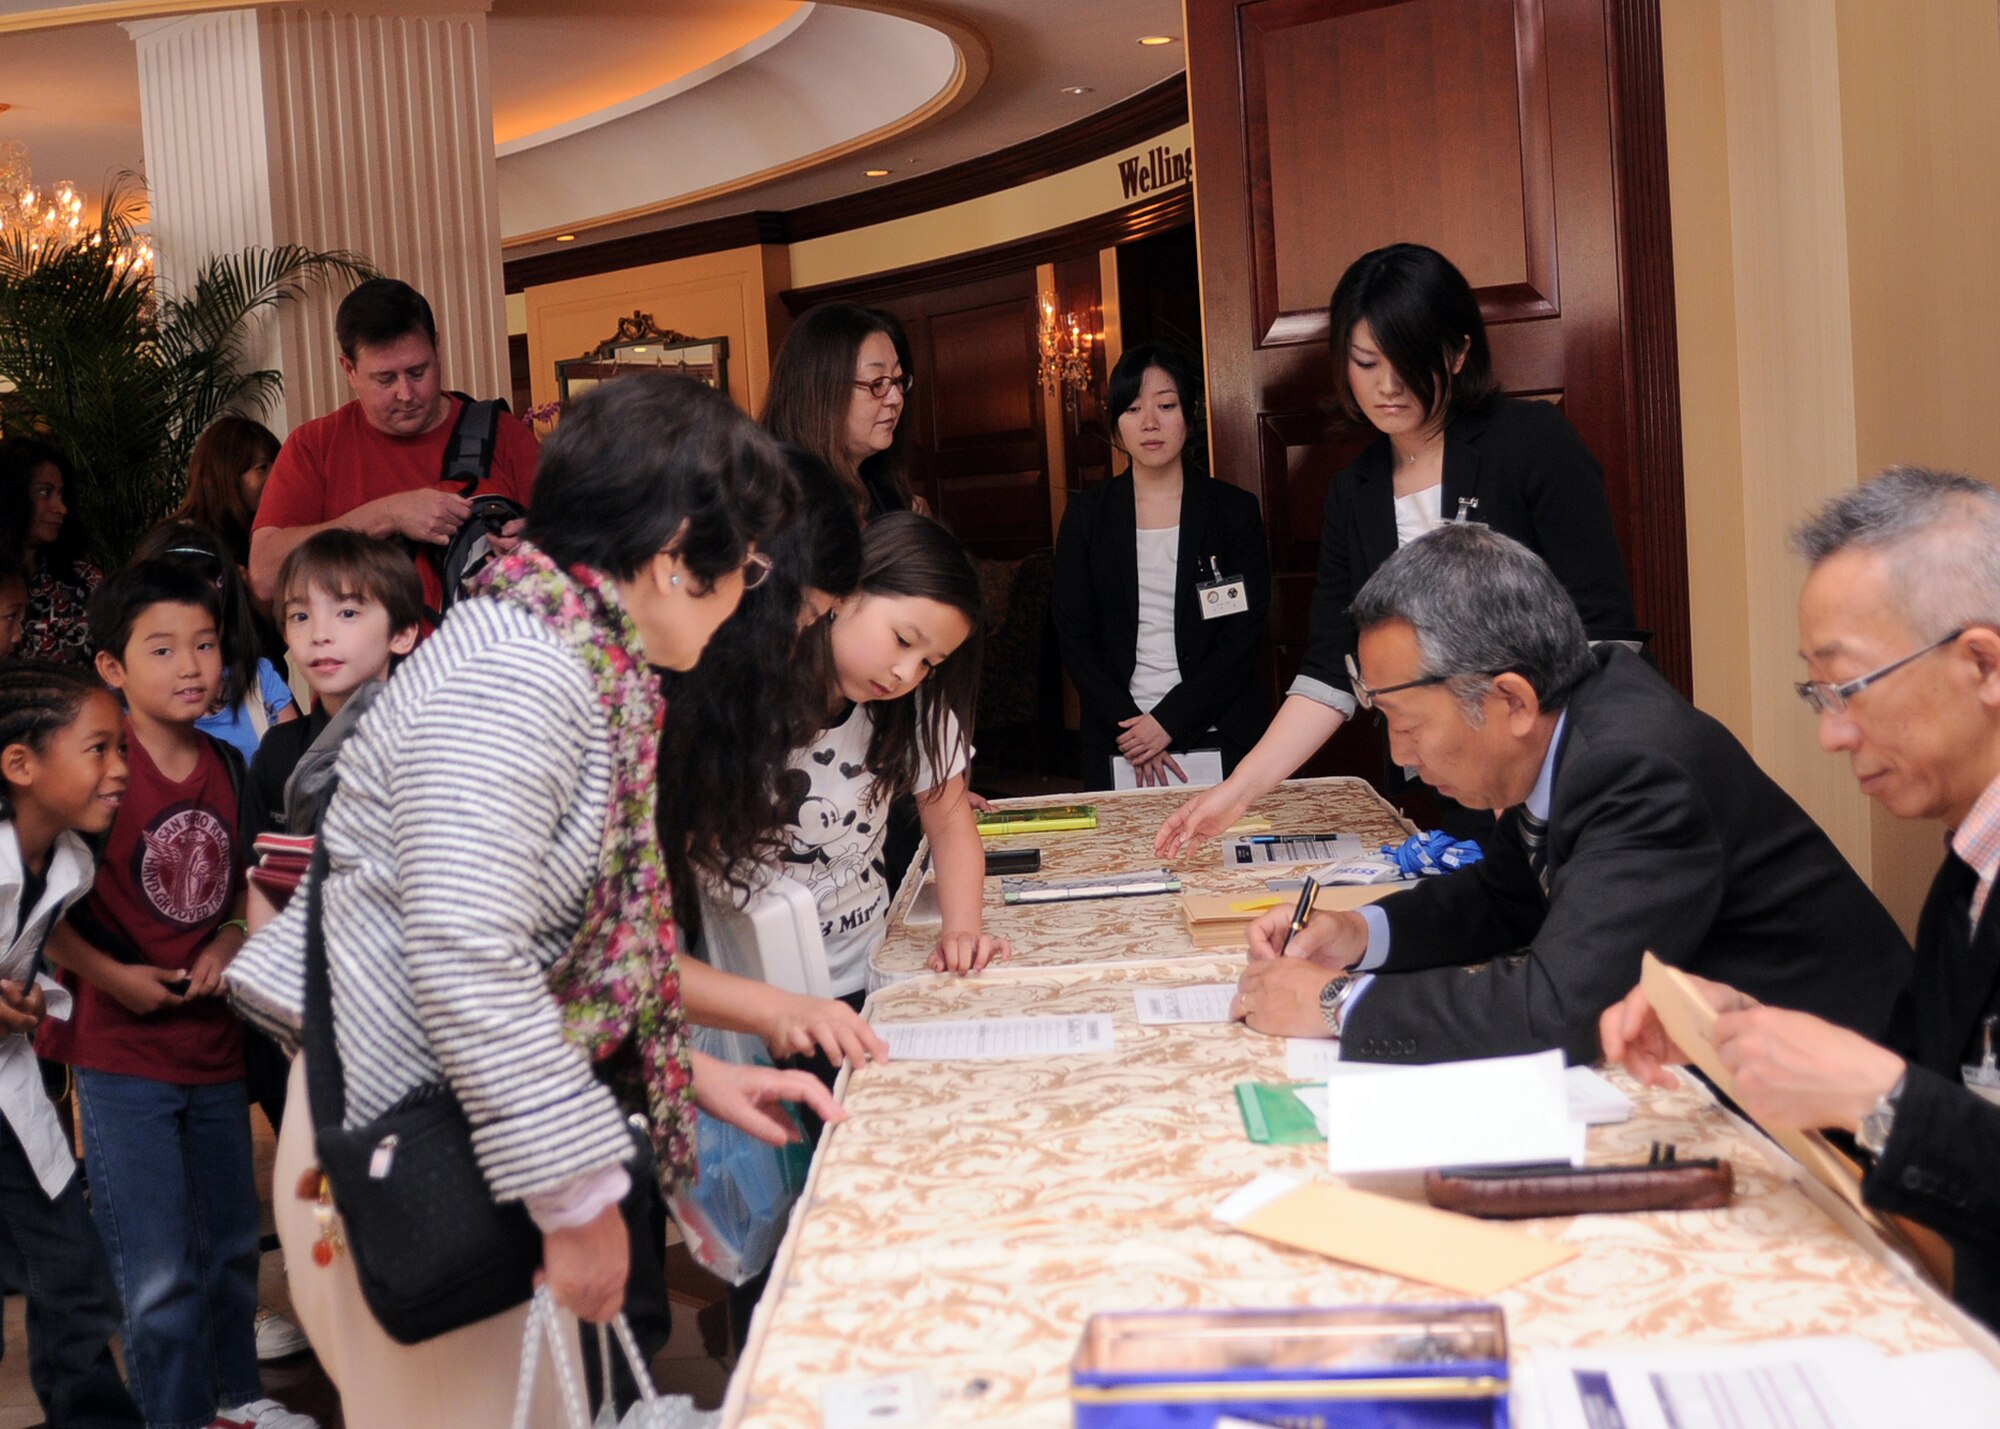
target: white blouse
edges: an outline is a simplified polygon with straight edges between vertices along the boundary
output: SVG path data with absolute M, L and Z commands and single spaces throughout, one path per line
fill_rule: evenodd
M 1141 712 L 1149 712 L 1181 682 L 1175 643 L 1174 612 L 1180 526 L 1137 530 L 1138 615 L 1136 661 L 1128 690 Z

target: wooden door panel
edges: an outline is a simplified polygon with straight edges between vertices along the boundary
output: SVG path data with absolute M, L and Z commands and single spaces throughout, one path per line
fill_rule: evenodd
M 1017 300 L 954 311 L 936 311 L 928 317 L 932 360 L 931 386 L 936 440 L 940 451 L 961 444 L 1013 437 L 1032 440 L 1034 429 L 1032 392 L 1036 357 L 1032 327 L 1024 326 L 1023 304 Z
M 1216 472 L 1257 492 L 1265 508 L 1274 565 L 1273 693 L 1289 682 L 1304 640 L 1326 488 L 1369 437 L 1331 417 L 1336 365 L 1327 349 L 1326 302 L 1339 276 L 1360 253 L 1397 241 L 1423 242 L 1447 254 L 1475 285 L 1503 391 L 1559 402 L 1606 471 L 1607 491 L 1639 607 L 1664 673 L 1687 690 L 1685 539 L 1679 455 L 1676 354 L 1657 334 L 1673 322 L 1655 0 L 1191 0 L 1187 7 L 1191 117 L 1202 176 L 1198 223 Z
M 1555 222 L 1546 79 L 1541 60 L 1539 0 L 1269 0 L 1243 8 L 1241 32 L 1246 144 L 1252 173 L 1267 176 L 1253 187 L 1249 212 L 1257 277 L 1258 345 L 1324 342 L 1326 301 L 1349 257 L 1397 241 L 1423 242 L 1453 256 L 1494 320 L 1555 312 Z

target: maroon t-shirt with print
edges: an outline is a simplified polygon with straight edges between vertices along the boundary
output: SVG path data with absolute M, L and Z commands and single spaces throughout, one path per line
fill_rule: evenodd
M 72 916 L 78 928 L 111 955 L 127 961 L 133 953 L 159 968 L 188 969 L 221 924 L 229 918 L 244 877 L 236 837 L 237 803 L 227 767 L 212 742 L 204 738 L 198 764 L 188 779 L 175 784 L 160 771 L 128 724 L 129 783 L 109 835 L 91 892 Z M 201 997 L 141 1018 L 96 987 L 64 974 L 77 999 L 70 1021 L 44 1020 L 36 1044 L 41 1056 L 92 1069 L 185 1085 L 217 1084 L 243 1076 L 242 1026 L 220 996 Z

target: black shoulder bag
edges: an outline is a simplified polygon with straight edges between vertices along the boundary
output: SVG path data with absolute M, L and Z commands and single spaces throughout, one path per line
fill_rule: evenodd
M 303 1032 L 309 1100 L 319 1161 L 345 1225 L 345 1238 L 364 1298 L 385 1332 L 401 1344 L 416 1344 L 528 1302 L 542 1256 L 541 1235 L 523 1205 L 496 1203 L 473 1153 L 470 1124 L 455 1096 L 444 1085 L 420 1089 L 364 1127 L 345 1129 L 345 1083 L 333 1028 L 329 969 L 323 926 L 322 892 L 329 862 L 323 837 L 316 846 L 308 883 L 306 1002 Z

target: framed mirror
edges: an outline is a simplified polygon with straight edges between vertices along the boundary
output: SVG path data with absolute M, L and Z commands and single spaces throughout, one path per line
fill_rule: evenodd
M 727 393 L 727 341 L 725 337 L 698 338 L 656 326 L 651 315 L 636 310 L 629 318 L 620 319 L 615 333 L 583 357 L 556 362 L 560 400 L 566 405 L 597 384 L 637 371 L 666 369 L 700 381 Z

